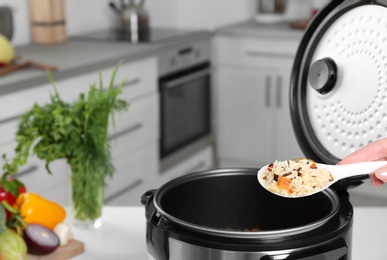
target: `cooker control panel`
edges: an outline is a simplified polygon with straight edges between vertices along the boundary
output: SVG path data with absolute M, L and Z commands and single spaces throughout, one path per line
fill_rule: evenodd
M 159 76 L 163 76 L 183 70 L 205 62 L 209 62 L 210 58 L 210 40 L 206 38 L 207 39 L 198 39 L 185 44 L 174 45 L 166 51 L 158 55 L 159 65 Z

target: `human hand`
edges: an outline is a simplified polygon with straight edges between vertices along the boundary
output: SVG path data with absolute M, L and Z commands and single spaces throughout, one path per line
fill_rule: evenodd
M 370 174 L 371 181 L 375 187 L 379 187 L 383 185 L 387 180 L 387 138 L 381 139 L 371 143 L 358 150 L 344 158 L 339 164 L 345 164 L 361 162 L 370 161 L 379 161 L 386 160 L 386 166 L 376 170 L 374 174 Z

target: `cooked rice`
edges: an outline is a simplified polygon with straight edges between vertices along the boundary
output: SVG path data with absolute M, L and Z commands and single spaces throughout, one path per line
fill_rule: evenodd
M 259 178 L 261 183 L 263 183 L 264 187 L 274 193 L 287 197 L 293 197 L 304 196 L 320 190 L 330 184 L 333 180 L 331 173 L 327 170 L 323 168 L 317 168 L 315 163 L 313 161 L 305 159 L 295 161 L 291 160 L 285 161 L 276 161 L 267 167 L 267 168 Z M 278 182 L 281 177 L 286 177 L 281 179 L 290 182 L 289 190 Z

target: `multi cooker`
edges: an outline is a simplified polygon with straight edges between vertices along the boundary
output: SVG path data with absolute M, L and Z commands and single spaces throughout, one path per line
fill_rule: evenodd
M 150 260 L 281 260 L 351 260 L 353 210 L 347 190 L 362 183 L 362 178 L 350 178 L 339 181 L 331 188 L 311 196 L 297 199 L 288 199 L 271 194 L 258 185 L 256 177 L 258 169 L 220 169 L 188 174 L 168 182 L 156 190 L 150 190 L 142 196 L 147 222 L 146 240 Z M 290 107 L 293 126 L 299 144 L 305 156 L 318 162 L 334 164 L 350 153 L 382 137 L 387 133 L 386 93 L 387 89 L 387 1 L 334 0 L 328 3 L 314 18 L 306 30 L 299 46 L 294 62 L 290 87 Z
M 148 251 L 150 260 L 224 260 L 248 260 L 297 259 L 302 260 L 323 259 L 336 260 L 350 259 L 351 230 L 353 211 L 346 192 L 339 196 L 333 191 L 329 189 L 318 194 L 300 199 L 289 199 L 274 195 L 257 184 L 256 169 L 220 169 L 215 170 L 189 174 L 171 181 L 156 191 L 152 190 L 144 194 L 142 199 L 146 209 L 147 228 L 146 235 Z

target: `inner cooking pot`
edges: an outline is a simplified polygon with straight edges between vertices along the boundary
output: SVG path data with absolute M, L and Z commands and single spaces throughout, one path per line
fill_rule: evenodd
M 156 193 L 154 197 L 155 206 L 161 215 L 169 221 L 176 225 L 193 230 L 220 235 L 231 235 L 253 233 L 255 237 L 261 233 L 264 237 L 281 235 L 285 233 L 296 234 L 317 228 L 326 222 L 338 211 L 339 203 L 338 197 L 333 191 L 329 190 L 307 197 L 296 199 L 286 198 L 274 195 L 260 186 L 257 180 L 257 169 L 222 169 L 191 174 L 175 179 L 161 187 Z

